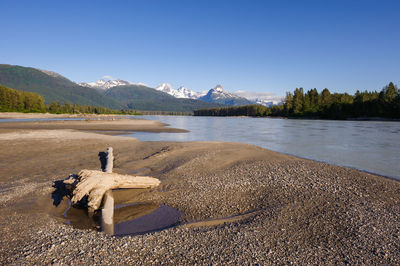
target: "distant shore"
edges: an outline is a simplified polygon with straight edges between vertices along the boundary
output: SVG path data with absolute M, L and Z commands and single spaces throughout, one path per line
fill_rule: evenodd
M 0 119 L 33 119 L 54 118 L 93 118 L 97 119 L 110 117 L 109 118 L 115 117 L 113 118 L 122 117 L 125 115 L 119 114 L 72 114 L 66 113 L 62 114 L 44 113 L 34 113 L 14 112 L 0 112 Z M 140 114 L 136 117 L 140 118 Z
M 200 117 L 229 117 L 250 118 L 258 118 L 263 119 L 261 118 L 278 119 L 286 119 L 307 120 L 318 120 L 339 121 L 393 121 L 395 122 L 400 121 L 400 119 L 396 118 L 375 117 L 365 117 L 351 118 L 335 119 L 331 118 L 315 117 L 305 117 L 307 116 L 301 117 L 295 117 L 275 116 L 246 116 L 242 115 L 236 116 L 219 116 L 215 115 L 217 116 L 197 116 Z
M 0 264 L 71 264 L 75 263 L 94 264 L 148 264 L 152 263 L 189 264 L 231 263 L 288 264 L 376 264 L 395 265 L 400 263 L 400 182 L 356 170 L 303 159 L 271 151 L 248 144 L 213 142 L 140 142 L 133 138 L 110 136 L 107 132 L 131 131 L 178 132 L 183 130 L 170 128 L 159 122 L 144 120 L 91 120 L 77 121 L 55 121 L 0 123 L 0 149 L 4 151 L 0 156 L 0 260 Z M 161 185 L 157 189 L 138 198 L 140 202 L 152 202 L 170 206 L 182 212 L 181 224 L 196 222 L 191 226 L 180 226 L 139 236 L 117 238 L 90 230 L 78 230 L 59 221 L 50 211 L 53 181 L 65 179 L 70 173 L 76 173 L 82 169 L 99 169 L 98 152 L 104 151 L 107 146 L 113 146 L 116 157 L 114 172 L 124 174 L 148 175 L 161 179 Z M 224 218 L 226 222 L 209 224 L 202 221 Z
M 141 119 L 128 119 L 118 115 L 97 115 L 83 114 L 79 115 L 61 114 L 39 114 L 31 113 L 27 114 L 17 113 L 0 113 L 0 119 L 24 119 L 61 118 L 59 119 L 68 118 L 82 118 L 82 120 L 39 121 L 10 122 L 2 123 L 0 129 L 14 130 L 19 129 L 31 130 L 38 129 L 69 129 L 91 131 L 105 131 L 118 133 L 122 132 L 131 131 L 162 132 L 167 132 L 182 133 L 188 131 L 183 129 L 170 128 L 165 124 L 157 121 Z

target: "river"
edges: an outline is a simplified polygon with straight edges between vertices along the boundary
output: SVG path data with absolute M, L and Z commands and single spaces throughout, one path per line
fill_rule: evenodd
M 400 122 L 376 121 L 344 121 L 289 119 L 261 118 L 235 117 L 205 117 L 183 116 L 143 116 L 142 118 L 160 121 L 168 124 L 172 127 L 185 129 L 191 131 L 187 133 L 157 133 L 139 132 L 129 135 L 143 141 L 213 141 L 242 142 L 257 145 L 271 150 L 293 155 L 300 157 L 354 168 L 400 180 Z

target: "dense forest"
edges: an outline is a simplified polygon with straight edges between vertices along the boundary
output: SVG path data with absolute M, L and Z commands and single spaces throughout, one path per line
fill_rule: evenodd
M 36 93 L 30 92 L 23 92 L 16 90 L 0 85 L 0 112 L 46 112 L 58 114 L 62 113 L 81 114 L 79 113 L 92 114 L 140 114 L 133 110 L 119 110 L 109 109 L 104 107 L 81 105 L 65 103 L 66 104 L 61 104 L 57 102 L 53 102 L 50 104 L 45 104 L 43 97 Z
M 193 114 L 193 112 L 185 112 L 167 111 L 142 111 L 141 109 L 140 113 L 143 115 L 160 115 L 177 116 L 192 116 Z
M 43 97 L 35 93 L 29 92 L 23 92 L 8 88 L 0 85 L 0 111 L 5 112 L 9 111 L 26 112 L 45 112 L 45 106 Z
M 315 88 L 308 91 L 304 92 L 303 88 L 296 88 L 293 93 L 288 92 L 282 104 L 268 108 L 260 105 L 250 105 L 235 107 L 216 108 L 197 110 L 193 114 L 197 116 L 261 116 L 306 117 L 335 119 L 379 117 L 388 118 L 400 118 L 400 90 L 391 82 L 379 92 L 375 91 L 371 92 L 367 91 L 362 92 L 358 91 L 353 96 L 346 93 L 332 93 L 326 88 L 319 93 Z

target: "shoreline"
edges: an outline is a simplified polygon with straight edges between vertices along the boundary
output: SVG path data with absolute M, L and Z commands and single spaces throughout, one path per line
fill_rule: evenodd
M 400 120 L 400 119 L 396 118 L 375 117 L 363 117 L 355 118 L 335 119 L 330 118 L 312 117 L 294 117 L 274 116 L 242 116 L 244 115 L 238 116 L 215 116 L 197 115 L 199 116 L 193 115 L 196 117 L 219 117 L 240 118 L 258 118 L 263 119 L 261 118 L 278 119 L 283 119 L 304 120 L 310 120 L 331 121 L 366 121 L 387 122 L 399 122 Z
M 0 119 L 28 119 L 49 118 L 91 118 L 112 117 L 117 117 L 122 116 L 124 115 L 106 114 L 62 114 L 40 113 L 32 113 L 10 112 L 0 112 Z
M 122 118 L 118 116 L 100 115 L 102 116 L 93 116 L 85 117 L 77 116 L 72 118 L 85 118 L 84 120 L 56 120 L 24 121 L 0 122 L 0 131 L 3 130 L 57 130 L 68 129 L 84 131 L 95 131 L 99 132 L 103 131 L 112 132 L 140 131 L 151 132 L 159 132 L 182 133 L 188 132 L 187 130 L 167 127 L 170 125 L 161 122 L 143 119 L 132 119 Z M 46 118 L 54 118 L 52 117 L 36 117 L 31 119 Z M 18 119 L 26 119 L 23 115 L 22 118 L 15 118 Z M 59 118 L 70 118 L 72 117 L 56 117 Z M 4 118 L 2 119 L 9 119 L 8 117 Z
M 3 127 L 6 123 L 0 123 L 0 148 L 9 153 L 0 155 L 0 225 L 0 260 L 1 264 L 87 263 L 92 264 L 165 262 L 170 263 L 215 263 L 242 262 L 267 264 L 286 263 L 327 263 L 400 264 L 400 224 L 400 181 L 348 168 L 300 158 L 241 143 L 203 142 L 140 142 L 133 138 L 106 135 L 85 130 L 89 127 L 69 121 L 46 129 L 45 123 L 35 127 L 28 123 L 25 128 Z M 147 234 L 130 237 L 115 237 L 89 230 L 79 230 L 55 220 L 38 198 L 50 199 L 53 181 L 60 180 L 82 169 L 99 169 L 97 153 L 112 145 L 116 155 L 115 172 L 123 174 L 149 175 L 161 179 L 160 187 L 140 196 L 138 200 L 171 206 L 184 214 L 181 226 Z M 184 227 L 184 223 L 198 222 L 241 215 L 254 211 L 261 211 L 247 218 L 209 226 Z M 132 127 L 132 124 L 122 126 L 118 121 L 102 122 L 96 126 L 108 131 L 121 127 Z M 160 123 L 149 128 L 161 130 L 166 126 Z M 149 124 L 136 125 L 137 129 L 147 130 Z

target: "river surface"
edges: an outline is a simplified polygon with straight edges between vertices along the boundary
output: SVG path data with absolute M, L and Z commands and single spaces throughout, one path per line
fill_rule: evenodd
M 142 141 L 213 141 L 242 142 L 257 145 L 272 150 L 314 160 L 350 167 L 394 178 L 400 180 L 400 122 L 376 121 L 343 121 L 321 120 L 282 119 L 268 118 L 224 117 L 163 116 L 142 116 L 142 118 L 160 121 L 168 124 L 172 127 L 189 130 L 189 133 L 159 133 L 137 132 L 129 136 L 135 137 Z

